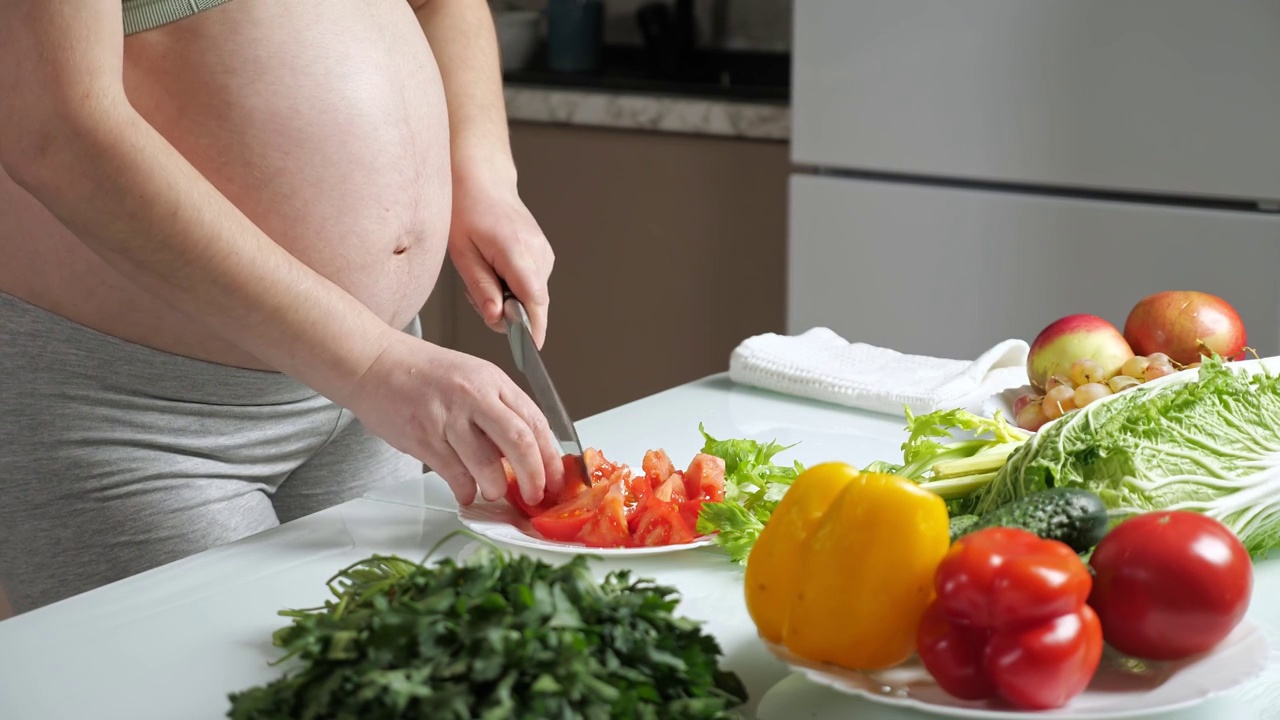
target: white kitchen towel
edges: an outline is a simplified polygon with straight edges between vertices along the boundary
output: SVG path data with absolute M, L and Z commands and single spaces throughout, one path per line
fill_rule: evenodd
M 906 354 L 865 343 L 851 343 L 830 329 L 818 327 L 796 336 L 765 334 L 746 339 L 731 353 L 729 374 L 734 382 L 782 393 L 898 416 L 906 405 L 916 414 L 960 407 L 977 409 L 988 396 L 1027 383 L 1026 364 L 1029 347 L 1025 341 L 1014 339 L 1003 341 L 973 360 L 959 360 Z

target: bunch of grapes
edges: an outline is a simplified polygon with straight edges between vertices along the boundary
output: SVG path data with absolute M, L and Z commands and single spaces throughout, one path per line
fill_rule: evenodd
M 1076 409 L 1082 408 L 1101 398 L 1188 368 L 1197 367 L 1199 363 L 1183 366 L 1176 363 L 1166 354 L 1158 352 L 1143 356 L 1136 356 L 1125 362 L 1117 375 L 1106 379 L 1104 369 L 1092 359 L 1077 360 L 1071 365 L 1068 377 L 1053 376 L 1047 381 L 1045 394 L 1028 393 L 1018 398 L 1014 405 L 1015 421 L 1019 427 L 1031 431 L 1037 430 L 1046 423 Z

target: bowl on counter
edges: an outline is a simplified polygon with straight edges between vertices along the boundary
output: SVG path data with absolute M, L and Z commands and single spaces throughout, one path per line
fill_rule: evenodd
M 535 10 L 504 10 L 494 11 L 494 18 L 501 58 L 501 67 L 504 72 L 523 69 L 529 64 L 537 48 L 541 32 L 542 13 Z

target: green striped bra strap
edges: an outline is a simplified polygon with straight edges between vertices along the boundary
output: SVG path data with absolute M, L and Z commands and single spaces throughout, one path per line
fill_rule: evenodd
M 137 33 L 188 17 L 222 4 L 231 0 L 123 0 L 123 19 L 124 31 L 126 35 Z

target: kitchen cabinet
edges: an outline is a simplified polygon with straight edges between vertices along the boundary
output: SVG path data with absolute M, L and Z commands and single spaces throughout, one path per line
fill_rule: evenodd
M 556 264 L 550 283 L 552 301 L 549 333 L 543 356 L 573 417 L 584 417 L 670 387 L 727 369 L 730 352 L 744 337 L 784 329 L 788 145 L 781 142 L 516 122 L 510 128 L 522 196 L 556 250 Z M 524 384 L 513 364 L 504 337 L 484 327 L 467 301 L 451 267 L 446 266 L 438 291 L 423 310 L 424 332 L 432 341 L 494 361 Z

